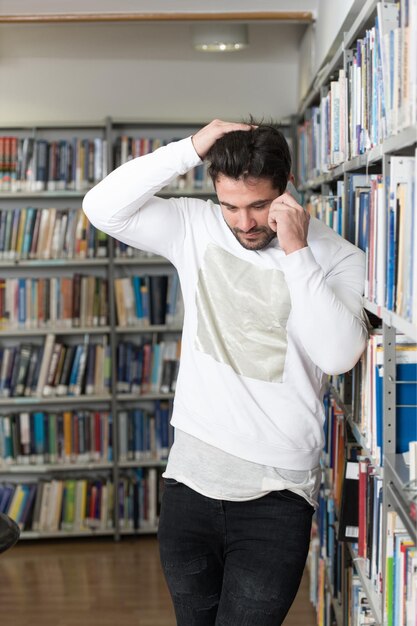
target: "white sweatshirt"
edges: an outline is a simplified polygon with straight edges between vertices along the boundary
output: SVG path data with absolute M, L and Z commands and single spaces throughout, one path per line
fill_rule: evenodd
M 286 256 L 275 238 L 266 249 L 254 251 L 243 248 L 227 226 L 217 203 L 191 198 L 160 199 L 154 195 L 174 179 L 202 162 L 193 148 L 191 137 L 160 148 L 153 153 L 127 162 L 109 175 L 84 197 L 83 208 L 90 221 L 99 229 L 132 246 L 165 256 L 178 269 L 185 307 L 181 360 L 172 419 L 173 426 L 228 453 L 255 463 L 296 470 L 309 470 L 317 467 L 324 441 L 322 396 L 326 374 L 342 373 L 352 368 L 365 348 L 367 333 L 362 314 L 362 292 L 364 281 L 364 254 L 315 218 L 310 221 L 307 247 Z

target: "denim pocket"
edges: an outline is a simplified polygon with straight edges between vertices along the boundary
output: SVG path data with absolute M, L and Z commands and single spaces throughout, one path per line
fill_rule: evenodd
M 288 489 L 284 489 L 286 490 L 280 490 L 276 493 L 285 500 L 307 505 L 310 508 L 314 510 L 314 508 L 307 500 L 307 499 L 300 495 Z

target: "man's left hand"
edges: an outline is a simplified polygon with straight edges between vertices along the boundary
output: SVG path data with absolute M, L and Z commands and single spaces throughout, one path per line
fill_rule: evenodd
M 270 207 L 268 221 L 270 228 L 276 232 L 280 246 L 287 255 L 307 246 L 307 236 L 310 216 L 295 200 L 290 194 L 286 192 L 274 200 Z

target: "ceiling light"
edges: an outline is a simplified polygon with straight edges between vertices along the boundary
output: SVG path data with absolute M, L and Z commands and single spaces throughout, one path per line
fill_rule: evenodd
M 201 51 L 211 51 L 215 52 L 222 51 L 234 51 L 244 49 L 248 44 L 248 26 L 244 24 L 212 23 L 208 23 L 196 24 L 192 26 L 192 38 L 194 49 Z

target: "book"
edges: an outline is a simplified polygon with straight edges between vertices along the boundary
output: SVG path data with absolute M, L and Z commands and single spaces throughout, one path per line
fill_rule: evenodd
M 345 463 L 345 468 L 343 484 L 339 524 L 338 541 L 358 542 L 359 534 L 359 462 L 348 460 Z
M 55 335 L 51 333 L 48 333 L 45 339 L 40 365 L 40 369 L 38 377 L 36 383 L 36 396 L 43 396 L 44 388 L 46 384 L 48 373 L 53 352 L 55 343 Z

